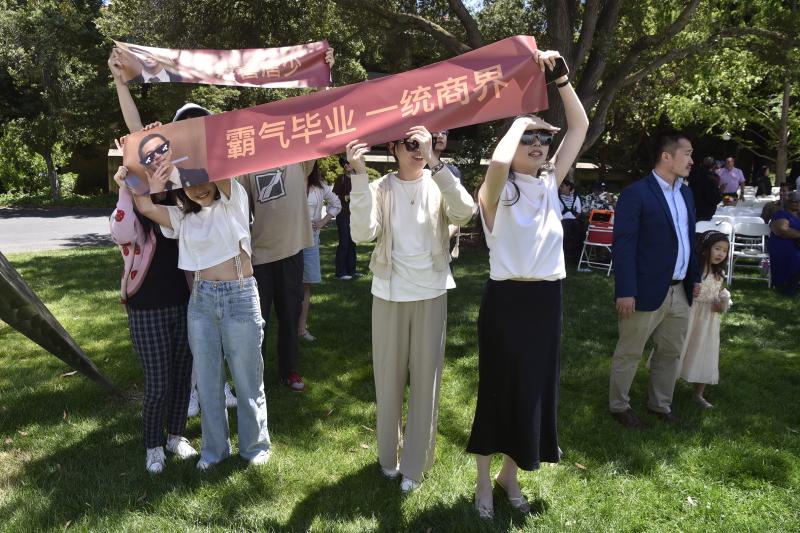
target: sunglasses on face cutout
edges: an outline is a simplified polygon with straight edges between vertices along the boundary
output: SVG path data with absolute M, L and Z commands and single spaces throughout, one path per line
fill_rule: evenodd
M 164 155 L 169 151 L 170 145 L 170 141 L 165 141 L 164 143 L 157 147 L 146 155 L 141 161 L 144 166 L 148 166 L 152 164 L 155 160 L 156 155 L 159 154 Z

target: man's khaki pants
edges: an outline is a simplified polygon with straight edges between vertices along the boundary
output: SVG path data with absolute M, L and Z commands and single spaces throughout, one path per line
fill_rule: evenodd
M 652 336 L 654 343 L 654 349 L 650 363 L 650 376 L 648 394 L 648 406 L 653 412 L 670 413 L 673 393 L 680 368 L 680 355 L 688 326 L 689 308 L 683 283 L 675 285 L 671 285 L 661 306 L 655 311 L 635 311 L 631 317 L 626 319 L 619 319 L 619 339 L 612 358 L 609 397 L 609 407 L 612 412 L 623 412 L 630 408 L 629 391 L 637 370 L 647 340 Z

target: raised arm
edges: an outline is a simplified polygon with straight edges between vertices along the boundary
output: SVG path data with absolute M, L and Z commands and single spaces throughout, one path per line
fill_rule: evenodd
M 127 85 L 122 78 L 125 57 L 119 49 L 114 48 L 111 53 L 108 62 L 113 78 L 121 110 L 127 127 L 130 132 L 135 132 L 141 130 L 143 126 L 140 115 Z
M 564 105 L 567 122 L 567 131 L 558 149 L 551 159 L 555 167 L 555 173 L 559 184 L 565 178 L 576 159 L 583 144 L 588 129 L 589 123 L 586 113 L 580 100 L 569 82 L 569 76 L 566 74 L 558 78 L 554 82 L 558 88 L 559 95 Z M 534 58 L 539 64 L 543 72 L 547 68 L 554 69 L 556 59 L 561 57 L 559 52 L 554 51 L 537 52 Z
M 352 240 L 357 243 L 368 242 L 375 240 L 380 232 L 380 206 L 377 197 L 376 187 L 370 185 L 365 162 L 365 156 L 370 148 L 364 143 L 354 139 L 346 146 L 347 158 L 355 172 L 351 177 L 350 208 L 351 216 L 350 223 Z
M 148 195 L 134 195 L 134 201 L 139 212 L 154 222 L 168 229 L 173 229 L 168 208 L 162 205 L 154 204 L 150 196 Z
M 515 119 L 508 131 L 500 141 L 494 151 L 486 173 L 484 182 L 480 188 L 478 197 L 480 202 L 483 216 L 487 227 L 492 228 L 501 193 L 506 183 L 514 156 L 523 134 L 528 127 L 535 124 L 534 118 L 530 116 L 522 116 Z

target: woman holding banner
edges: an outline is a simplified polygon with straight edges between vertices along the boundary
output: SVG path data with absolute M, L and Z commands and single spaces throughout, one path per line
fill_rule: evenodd
M 404 139 L 389 143 L 389 149 L 398 162 L 398 170 L 369 184 L 364 156 L 369 150 L 366 144 L 355 140 L 347 144 L 347 157 L 354 170 L 350 200 L 352 238 L 356 243 L 377 240 L 369 265 L 373 273 L 372 350 L 377 407 L 377 431 L 379 462 L 383 473 L 390 479 L 402 474 L 401 489 L 405 494 L 419 487 L 424 474 L 433 464 L 439 394 L 444 355 L 447 303 L 447 290 L 455 287 L 449 266 L 449 224 L 465 225 L 473 215 L 473 200 L 451 171 L 433 152 L 431 135 L 424 126 L 415 126 L 408 131 Z M 399 435 L 402 423 L 402 407 L 407 374 L 410 378 L 407 416 L 401 456 L 398 463 Z
M 237 413 L 240 455 L 252 465 L 264 464 L 269 460 L 270 448 L 260 346 L 263 338 L 263 321 L 250 257 L 252 253 L 250 241 L 248 199 L 242 186 L 234 178 L 192 186 L 178 192 L 182 207 L 155 205 L 149 195 L 135 196 L 136 205 L 143 214 L 158 224 L 166 237 L 178 239 L 178 267 L 195 274 L 192 293 L 188 307 L 188 335 L 197 374 L 197 387 L 201 410 L 202 445 L 198 469 L 207 470 L 230 455 L 231 447 L 224 391 L 225 376 L 224 361 L 228 363 L 239 398 Z
M 534 56 L 549 83 L 555 83 L 565 108 L 568 129 L 559 148 L 551 154 L 550 147 L 557 128 L 532 115 L 523 115 L 515 119 L 496 147 L 479 192 L 479 205 L 484 232 L 490 252 L 490 276 L 483 294 L 478 322 L 479 350 L 479 386 L 475 416 L 467 450 L 476 455 L 477 475 L 475 506 L 481 519 L 493 518 L 492 484 L 490 478 L 491 455 L 504 453 L 503 465 L 494 482 L 506 495 L 513 508 L 527 513 L 531 509 L 520 489 L 517 477 L 518 469 L 537 470 L 541 461 L 558 463 L 560 456 L 556 427 L 559 376 L 562 299 L 562 279 L 566 276 L 562 243 L 563 237 L 558 189 L 578 155 L 588 128 L 588 120 L 582 104 L 570 85 L 566 66 L 558 51 L 537 51 Z

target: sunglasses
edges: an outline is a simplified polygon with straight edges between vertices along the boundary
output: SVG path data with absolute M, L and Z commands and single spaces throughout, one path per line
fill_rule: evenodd
M 165 154 L 169 151 L 170 147 L 170 141 L 166 141 L 145 156 L 141 161 L 144 166 L 148 166 L 153 163 L 157 154 Z
M 553 133 L 546 130 L 529 130 L 524 132 L 519 142 L 524 145 L 533 145 L 537 140 L 541 146 L 547 146 L 551 145 L 553 138 Z
M 419 142 L 416 140 L 411 140 L 407 138 L 399 141 L 398 140 L 398 144 L 403 144 L 407 150 L 411 152 L 415 151 L 419 149 Z

